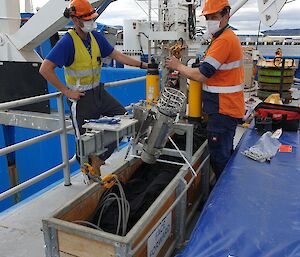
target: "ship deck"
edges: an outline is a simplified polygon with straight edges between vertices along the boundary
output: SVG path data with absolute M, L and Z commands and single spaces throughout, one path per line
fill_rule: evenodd
M 78 172 L 77 174 L 73 175 L 71 179 L 72 185 L 67 187 L 60 181 L 55 184 L 48 187 L 24 201 L 14 206 L 0 214 L 0 241 L 1 257 L 25 257 L 23 256 L 38 257 L 45 256 L 44 247 L 44 241 L 42 227 L 42 220 L 51 216 L 54 211 L 63 206 L 68 202 L 73 199 L 81 192 L 89 186 L 89 185 L 84 184 L 81 174 Z M 124 157 L 126 153 L 127 146 L 111 156 L 101 170 L 103 175 L 115 171 L 125 163 Z M 238 126 L 235 138 L 234 145 L 237 145 L 245 130 L 244 128 Z M 293 88 L 294 92 L 294 97 L 299 99 L 300 93 L 299 88 Z M 299 105 L 299 100 L 294 100 L 291 105 Z
M 42 227 L 42 220 L 51 216 L 54 211 L 65 205 L 76 197 L 81 192 L 91 186 L 84 184 L 81 173 L 77 173 L 71 177 L 72 186 L 64 186 L 62 180 L 56 183 L 43 190 L 17 205 L 14 206 L 0 214 L 0 241 L 1 257 L 40 257 L 45 256 L 44 247 L 44 241 Z M 111 156 L 101 170 L 103 175 L 114 171 L 123 165 L 125 161 L 124 158 L 127 148 L 123 148 L 120 152 Z

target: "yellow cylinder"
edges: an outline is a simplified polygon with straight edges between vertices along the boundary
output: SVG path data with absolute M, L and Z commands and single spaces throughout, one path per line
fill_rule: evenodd
M 146 77 L 146 102 L 148 103 L 152 103 L 152 102 L 156 103 L 157 100 L 160 92 L 160 84 L 159 75 L 155 75 L 147 74 Z
M 188 117 L 194 119 L 196 119 L 201 118 L 202 112 L 202 85 L 201 83 L 196 81 L 190 80 L 189 93 L 189 100 Z
M 146 102 L 149 103 L 156 103 L 160 93 L 160 83 L 159 74 L 158 63 L 156 63 L 154 58 L 152 58 L 150 63 L 148 65 L 148 69 L 146 77 Z

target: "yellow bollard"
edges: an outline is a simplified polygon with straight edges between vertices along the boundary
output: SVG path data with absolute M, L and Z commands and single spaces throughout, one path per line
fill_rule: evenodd
M 152 57 L 150 65 L 149 63 L 148 66 L 148 71 L 146 77 L 146 102 L 149 103 L 156 103 L 160 93 L 160 83 L 159 74 L 158 65 Z
M 197 120 L 201 118 L 202 114 L 202 85 L 200 82 L 196 81 L 190 80 L 188 102 L 189 103 L 188 114 L 189 119 L 193 119 Z M 192 64 L 192 68 L 198 68 L 200 64 L 198 58 L 195 63 Z

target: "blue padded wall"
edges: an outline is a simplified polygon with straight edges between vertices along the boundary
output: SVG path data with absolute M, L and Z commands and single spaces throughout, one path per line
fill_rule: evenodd
M 0 156 L 0 193 L 1 193 L 9 189 L 10 187 L 10 181 L 8 169 L 8 165 L 6 156 Z M 10 197 L 0 201 L 0 212 L 4 210 L 13 205 L 13 202 L 12 197 Z M 0 125 L 0 148 L 2 148 L 6 147 L 4 136 L 3 127 L 3 125 Z
M 145 80 L 137 82 L 126 84 L 115 87 L 107 88 L 107 91 L 113 95 L 117 100 L 121 102 L 124 107 L 132 103 L 137 102 L 146 98 L 146 84 Z M 105 83 L 106 82 L 110 82 L 139 77 L 145 76 L 147 71 L 139 69 L 125 69 L 119 68 L 121 69 L 106 67 L 102 71 L 101 78 L 101 82 Z
M 16 164 L 20 183 L 25 181 L 31 178 L 44 172 L 49 169 L 54 167 L 62 162 L 61 158 L 60 141 L 59 135 L 55 137 L 45 140 L 20 150 L 16 151 Z M 21 192 L 21 198 L 22 200 L 41 190 L 42 189 L 58 180 L 63 178 L 63 171 L 58 171 L 58 172 L 43 180 L 29 187 Z M 16 143 L 46 133 L 42 131 L 16 127 L 15 135 Z M 75 153 L 75 143 L 74 136 L 70 135 L 68 136 L 69 156 L 70 159 Z M 77 163 L 71 166 L 71 172 L 77 171 L 79 169 L 79 165 Z

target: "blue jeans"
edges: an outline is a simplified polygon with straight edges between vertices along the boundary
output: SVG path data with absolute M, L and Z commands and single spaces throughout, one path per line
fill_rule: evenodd
M 222 172 L 230 158 L 232 154 L 233 150 L 233 141 L 237 125 L 237 124 L 241 122 L 241 119 L 235 118 L 226 115 L 215 113 L 217 114 L 210 114 L 208 117 L 207 130 L 208 144 L 209 148 L 211 165 L 213 169 L 217 179 L 219 178 Z

